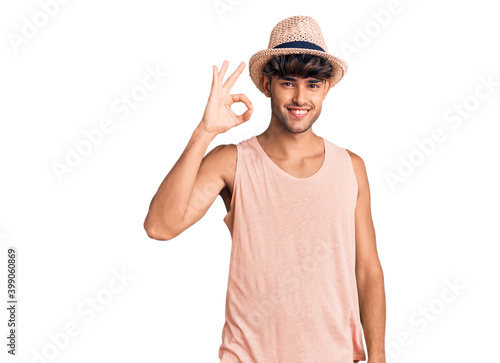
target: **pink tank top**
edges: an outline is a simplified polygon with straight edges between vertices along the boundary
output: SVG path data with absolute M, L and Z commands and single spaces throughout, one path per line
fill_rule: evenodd
M 237 164 L 230 210 L 223 218 L 232 236 L 232 243 L 226 299 L 225 322 L 222 331 L 222 343 L 219 349 L 219 359 L 224 363 L 351 363 L 355 360 L 366 360 L 362 337 L 355 272 L 355 210 L 357 198 L 357 183 L 350 157 L 346 150 L 322 138 L 325 146 L 325 159 L 320 169 L 310 177 L 298 178 L 289 174 L 275 164 L 264 151 L 255 135 L 254 136 L 237 144 Z

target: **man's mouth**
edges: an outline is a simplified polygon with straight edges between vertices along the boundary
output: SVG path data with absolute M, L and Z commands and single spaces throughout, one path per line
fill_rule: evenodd
M 289 108 L 287 108 L 290 113 L 295 117 L 297 118 L 301 118 L 308 114 L 309 110 L 307 109 Z

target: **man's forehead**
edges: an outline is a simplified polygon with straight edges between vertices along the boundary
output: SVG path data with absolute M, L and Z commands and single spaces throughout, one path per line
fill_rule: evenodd
M 278 76 L 278 79 L 283 80 L 291 81 L 296 82 L 299 80 L 304 80 L 309 83 L 321 83 L 324 81 L 319 79 L 311 77 L 305 79 L 301 77 L 287 76 Z

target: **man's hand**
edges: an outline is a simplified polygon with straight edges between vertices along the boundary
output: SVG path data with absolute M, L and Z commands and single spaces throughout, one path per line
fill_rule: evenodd
M 239 76 L 245 67 L 245 63 L 241 62 L 237 69 L 226 81 L 223 86 L 222 84 L 229 62 L 225 60 L 219 72 L 216 65 L 213 66 L 213 79 L 212 86 L 208 101 L 202 120 L 199 125 L 199 128 L 207 133 L 214 134 L 224 133 L 231 128 L 249 120 L 253 112 L 253 106 L 247 97 L 243 94 L 230 95 L 230 91 Z M 231 105 L 236 102 L 243 102 L 248 109 L 241 115 L 236 115 L 231 109 Z

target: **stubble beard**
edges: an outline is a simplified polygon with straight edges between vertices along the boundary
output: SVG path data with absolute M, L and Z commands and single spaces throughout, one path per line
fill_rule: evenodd
M 319 117 L 321 113 L 321 108 L 318 110 L 311 109 L 308 115 L 306 115 L 302 121 L 298 121 L 292 120 L 293 116 L 289 114 L 288 110 L 282 108 L 276 103 L 271 93 L 271 107 L 273 116 L 278 120 L 280 127 L 281 127 L 292 133 L 303 133 L 307 131 L 315 122 Z M 290 126 L 295 123 L 300 124 L 299 126 L 295 127 Z M 307 122 L 306 126 L 303 125 Z

